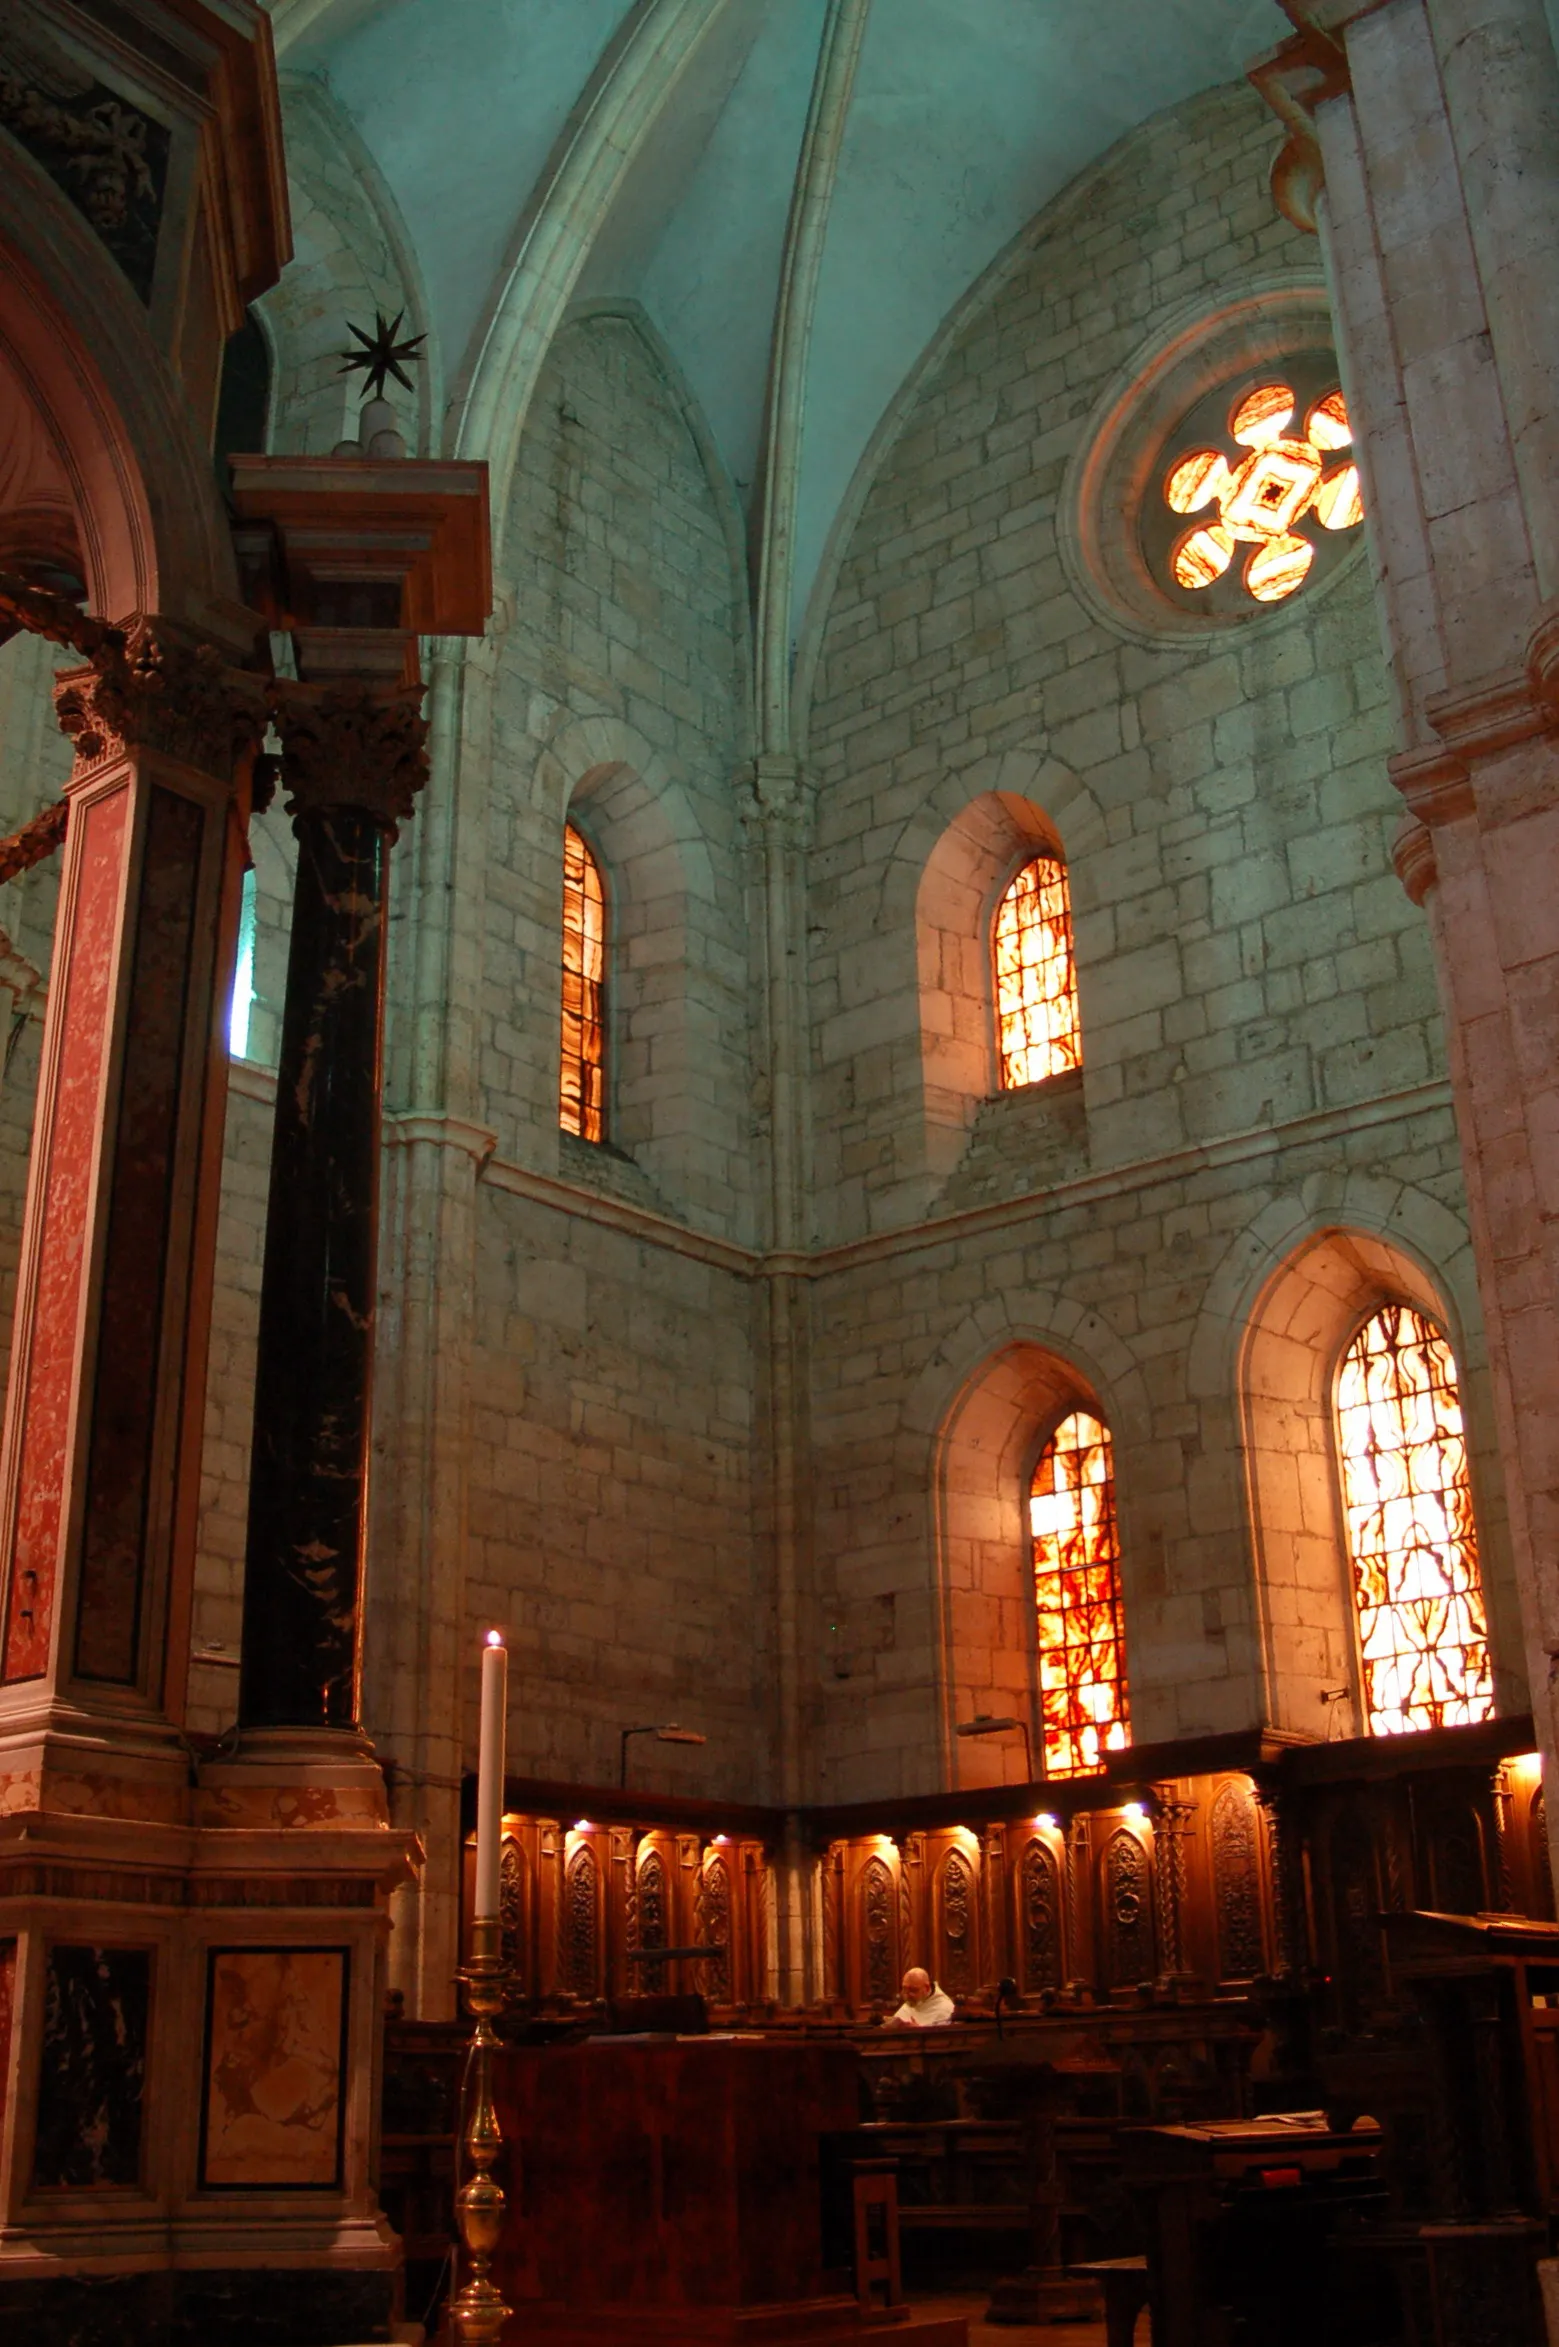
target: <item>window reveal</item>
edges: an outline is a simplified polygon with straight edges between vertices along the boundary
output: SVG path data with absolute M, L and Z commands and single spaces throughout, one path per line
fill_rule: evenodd
M 1125 1748 L 1130 1741 L 1112 1449 L 1109 1430 L 1094 1416 L 1078 1410 L 1063 1421 L 1043 1451 L 1031 1485 L 1030 1509 L 1036 1600 L 1045 1776 L 1062 1777 L 1100 1770 L 1108 1752 Z
M 561 1046 L 559 1116 L 561 1127 L 587 1141 L 600 1142 L 604 1132 L 604 1009 L 605 919 L 604 894 L 598 865 L 582 836 L 570 825 L 565 828 L 564 856 Z
M 1492 1670 L 1455 1363 L 1448 1342 L 1433 1325 L 1405 1304 L 1390 1304 L 1365 1324 L 1347 1349 L 1338 1376 L 1336 1403 L 1345 1517 L 1363 1672 L 1365 1716 L 1371 1733 L 1388 1734 L 1480 1721 L 1493 1715 Z
M 1011 882 L 998 907 L 994 932 L 995 983 L 1002 1088 L 1011 1090 L 1081 1066 L 1081 1054 L 1069 896 L 1065 866 L 1057 857 L 1039 856 L 1030 861 Z

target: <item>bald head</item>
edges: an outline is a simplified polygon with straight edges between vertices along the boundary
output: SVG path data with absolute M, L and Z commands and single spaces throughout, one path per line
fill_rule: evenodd
M 914 1967 L 905 1972 L 901 1985 L 903 1996 L 907 2002 L 920 2003 L 931 1993 L 932 1981 L 928 1972 L 922 1968 Z

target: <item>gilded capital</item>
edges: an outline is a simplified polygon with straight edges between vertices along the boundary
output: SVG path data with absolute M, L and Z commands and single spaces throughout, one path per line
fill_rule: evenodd
M 85 667 L 62 673 L 54 694 L 58 722 L 75 747 L 77 774 L 132 749 L 152 749 L 230 784 L 260 743 L 266 722 L 264 679 L 231 667 L 214 647 L 155 615 L 138 615 L 122 625 L 105 628 Z
M 289 813 L 296 815 L 348 808 L 359 810 L 391 830 L 413 813 L 416 796 L 428 779 L 427 722 L 422 713 L 423 686 L 346 680 L 320 685 L 282 681 L 271 688 L 272 716 L 282 740 L 282 780 Z

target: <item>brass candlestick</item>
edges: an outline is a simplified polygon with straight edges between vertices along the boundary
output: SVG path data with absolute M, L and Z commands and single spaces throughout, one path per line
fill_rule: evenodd
M 471 1957 L 460 1975 L 468 2009 L 475 2018 L 468 2079 L 469 2111 L 462 2138 L 468 2176 L 456 2193 L 455 2210 L 468 2276 L 450 2308 L 453 2335 L 460 2347 L 495 2347 L 510 2310 L 487 2277 L 502 2232 L 507 2196 L 490 2174 L 504 2143 L 491 2093 L 491 2051 L 498 2042 L 491 2020 L 503 2009 L 505 1968 L 502 1961 L 500 1921 L 495 1917 L 474 1920 L 471 1929 Z

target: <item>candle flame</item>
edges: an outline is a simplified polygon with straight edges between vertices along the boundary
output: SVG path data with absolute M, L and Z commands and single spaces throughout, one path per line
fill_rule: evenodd
M 504 1643 L 502 1632 L 494 1628 L 486 1634 L 486 1644 L 493 1648 L 501 1648 Z

